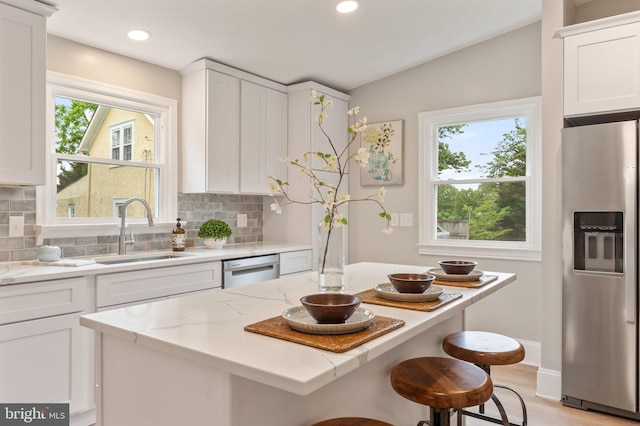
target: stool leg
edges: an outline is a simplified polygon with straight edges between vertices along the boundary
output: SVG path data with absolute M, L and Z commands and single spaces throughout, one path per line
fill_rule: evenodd
M 523 416 L 522 419 L 522 426 L 527 426 L 527 415 L 526 406 L 523 399 L 519 394 L 519 393 L 512 389 L 503 385 L 498 385 L 494 384 L 494 388 L 499 388 L 508 390 L 512 392 L 516 395 L 520 402 Z
M 431 426 L 450 426 L 450 413 L 449 409 L 444 409 L 431 407 L 430 411 L 431 417 Z

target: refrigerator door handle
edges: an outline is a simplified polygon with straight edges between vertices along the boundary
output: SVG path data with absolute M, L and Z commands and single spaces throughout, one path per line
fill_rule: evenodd
M 636 264 L 636 253 L 635 244 L 636 226 L 635 228 L 636 214 L 635 200 L 636 198 L 636 168 L 632 166 L 627 166 L 624 172 L 625 183 L 626 213 L 624 221 L 624 226 L 625 230 L 624 235 L 624 266 L 625 288 L 626 297 L 625 302 L 625 314 L 627 323 L 634 324 L 636 321 L 636 272 L 635 268 Z

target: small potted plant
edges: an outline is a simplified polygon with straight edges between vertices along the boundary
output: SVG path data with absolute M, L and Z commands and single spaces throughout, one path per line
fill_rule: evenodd
M 232 234 L 232 230 L 226 222 L 216 219 L 211 219 L 204 222 L 200 227 L 198 233 L 198 237 L 202 239 L 207 247 L 212 248 L 217 248 L 219 249 L 223 247 L 227 240 Z

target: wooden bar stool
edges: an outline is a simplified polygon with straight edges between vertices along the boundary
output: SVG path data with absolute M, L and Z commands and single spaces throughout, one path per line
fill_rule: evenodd
M 380 421 L 371 419 L 355 417 L 345 417 L 341 418 L 337 418 L 325 420 L 318 423 L 313 424 L 312 426 L 394 426 L 390 424 L 382 421 Z
M 404 361 L 393 368 L 391 374 L 391 385 L 398 394 L 407 399 L 430 407 L 430 422 L 420 421 L 417 425 L 450 426 L 450 410 L 457 409 L 479 405 L 487 401 L 493 393 L 493 387 L 490 377 L 480 368 L 472 364 L 455 359 L 440 357 L 421 357 Z
M 510 337 L 495 333 L 479 331 L 463 331 L 450 334 L 443 339 L 443 348 L 446 353 L 458 359 L 474 363 L 490 375 L 491 365 L 506 365 L 518 363 L 524 359 L 525 353 L 524 347 L 517 340 Z M 494 384 L 494 388 L 501 388 L 513 392 L 519 400 L 522 408 L 522 426 L 527 426 L 527 415 L 525 403 L 522 398 L 515 390 L 499 384 Z M 494 417 L 484 415 L 484 404 L 480 404 L 479 414 L 465 410 L 461 410 L 462 414 L 498 423 Z M 503 406 L 497 397 L 493 394 L 492 398 L 498 409 L 503 423 L 507 416 Z M 508 422 L 512 426 L 521 426 Z

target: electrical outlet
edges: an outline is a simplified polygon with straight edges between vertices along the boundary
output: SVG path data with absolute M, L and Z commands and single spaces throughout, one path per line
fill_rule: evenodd
M 409 213 L 403 213 L 405 214 L 400 214 L 400 226 L 403 227 L 412 227 L 413 225 L 413 214 Z
M 392 213 L 390 214 L 391 218 L 391 225 L 392 227 L 396 227 L 399 226 L 399 214 L 397 213 Z
M 237 214 L 237 227 L 247 227 L 247 215 L 245 214 Z
M 24 216 L 9 216 L 9 237 L 20 237 L 24 236 Z

